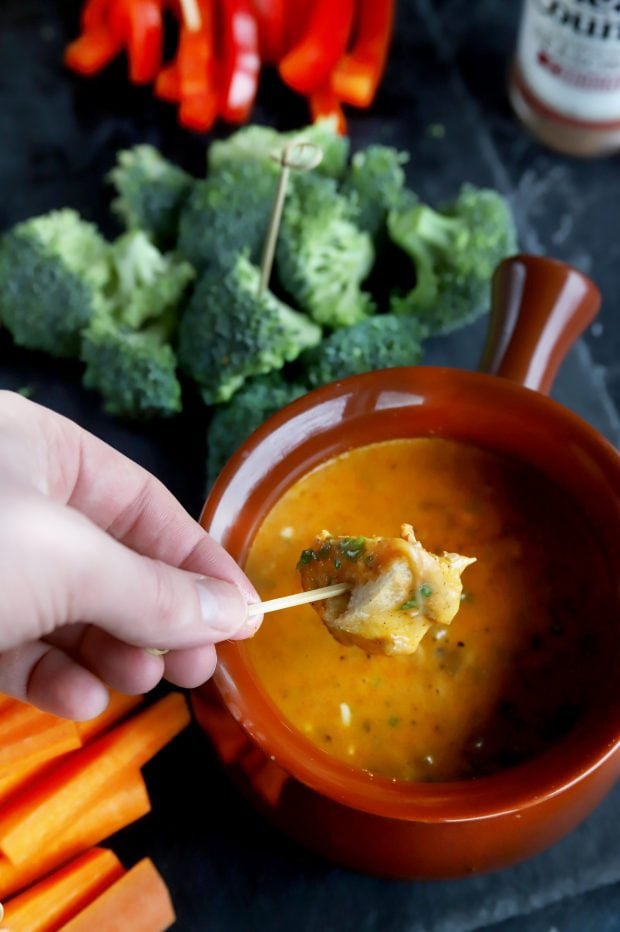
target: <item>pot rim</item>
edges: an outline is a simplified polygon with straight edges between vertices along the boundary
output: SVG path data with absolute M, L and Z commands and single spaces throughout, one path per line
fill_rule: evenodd
M 309 392 L 271 417 L 241 445 L 219 476 L 205 504 L 200 521 L 225 547 L 249 500 L 261 498 L 261 487 L 269 487 L 271 474 L 312 439 L 320 452 L 322 437 L 325 455 L 294 474 L 262 510 L 261 521 L 284 490 L 315 466 L 335 455 L 330 446 L 335 426 L 343 429 L 366 417 L 394 416 L 394 412 L 419 411 L 439 403 L 474 407 L 483 417 L 493 415 L 508 437 L 511 423 L 531 426 L 542 418 L 542 430 L 552 431 L 555 439 L 581 443 L 611 481 L 612 498 L 620 514 L 620 458 L 611 443 L 579 416 L 550 398 L 497 376 L 441 367 L 403 367 L 353 376 Z M 490 776 L 464 781 L 425 783 L 392 780 L 353 767 L 326 754 L 286 722 L 253 673 L 242 642 L 228 642 L 218 646 L 219 661 L 214 683 L 231 713 L 269 757 L 300 782 L 341 804 L 383 817 L 407 821 L 444 822 L 486 819 L 513 812 L 518 819 L 520 812 L 569 789 L 603 766 L 620 747 L 620 703 L 616 703 L 616 716 L 588 716 L 571 733 L 540 756 Z M 231 525 L 217 519 L 219 510 L 234 507 L 238 511 Z M 277 444 L 292 443 L 278 461 L 274 457 Z M 241 501 L 240 473 L 249 484 L 245 501 Z M 295 445 L 295 429 L 306 423 L 306 435 Z M 265 469 L 260 476 L 250 477 L 254 460 Z M 440 428 L 429 434 L 463 439 Z M 237 559 L 246 557 L 233 542 L 231 553 Z M 307 417 L 310 412 L 325 414 L 324 420 Z

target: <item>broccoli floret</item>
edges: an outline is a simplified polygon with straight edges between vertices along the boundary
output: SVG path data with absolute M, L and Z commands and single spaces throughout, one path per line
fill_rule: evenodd
M 416 285 L 407 295 L 393 297 L 392 310 L 397 313 L 416 314 L 432 333 L 444 333 L 461 327 L 486 311 L 489 303 L 489 283 L 497 263 L 516 250 L 516 232 L 513 218 L 506 200 L 496 191 L 464 185 L 454 203 L 436 211 L 425 205 L 418 205 L 403 211 L 392 211 L 388 218 L 388 230 L 393 241 L 411 257 L 415 265 Z
M 253 262 L 259 260 L 267 232 L 277 184 L 276 174 L 268 170 L 259 162 L 239 162 L 211 174 L 207 179 L 196 184 L 181 216 L 177 251 L 201 272 L 218 265 L 225 270 L 231 266 L 240 250 L 247 248 Z
M 166 248 L 173 245 L 177 237 L 180 211 L 191 191 L 193 180 L 189 174 L 166 160 L 155 148 L 149 145 L 137 145 L 131 149 L 122 151 L 117 155 L 117 164 L 108 175 L 108 179 L 115 188 L 117 196 L 112 203 L 111 208 L 121 219 L 128 229 L 141 229 L 147 232 L 158 246 Z
M 208 432 L 207 461 L 208 486 L 212 485 L 224 465 L 240 444 L 270 416 L 306 392 L 306 387 L 298 383 L 286 382 L 280 372 L 273 372 L 249 379 L 228 403 L 217 408 L 212 419 Z
M 358 200 L 359 210 L 358 225 L 375 237 L 385 226 L 389 210 L 402 209 L 404 200 L 409 208 L 417 199 L 413 192 L 405 189 L 406 177 L 402 166 L 408 162 L 409 155 L 392 147 L 377 145 L 371 145 L 353 156 L 349 170 L 343 185 L 343 191 L 348 194 L 355 192 Z
M 369 273 L 374 259 L 374 251 L 370 236 L 356 225 L 357 202 L 340 193 L 333 179 L 309 173 L 295 177 L 285 204 L 277 250 L 277 266 L 282 285 L 317 322 L 332 327 L 348 326 L 356 323 L 375 309 L 371 296 L 361 290 L 360 285 Z
M 208 154 L 208 164 L 211 171 L 231 166 L 236 162 L 258 161 L 262 164 L 275 166 L 271 155 L 280 151 L 291 141 L 310 142 L 320 146 L 323 156 L 317 171 L 335 178 L 341 178 L 346 168 L 349 149 L 349 139 L 336 133 L 335 121 L 326 118 L 296 131 L 281 133 L 269 126 L 253 125 L 240 129 L 225 140 L 212 142 Z
M 181 320 L 179 335 L 179 358 L 182 368 L 199 383 L 206 404 L 228 401 L 248 377 L 281 368 L 286 362 L 294 359 L 305 349 L 318 343 L 321 337 L 320 328 L 306 317 L 290 308 L 268 291 L 258 294 L 259 271 L 242 252 L 228 271 L 215 270 L 204 275 L 197 285 Z
M 195 276 L 195 271 L 189 263 L 178 260 L 171 254 L 163 255 L 152 243 L 143 231 L 132 231 L 123 235 L 112 244 L 111 254 L 115 277 L 112 301 L 116 318 L 124 324 L 136 330 L 148 321 L 175 311 L 188 284 Z
M 105 412 L 126 417 L 148 417 L 156 415 L 171 415 L 181 410 L 181 388 L 176 376 L 176 358 L 171 346 L 166 341 L 166 328 L 155 325 L 140 331 L 133 330 L 105 315 L 94 318 L 84 333 L 81 354 L 86 366 L 83 381 L 85 387 L 95 389 L 103 396 Z
M 54 356 L 74 356 L 79 352 L 81 330 L 87 325 L 93 314 L 105 304 L 104 291 L 110 279 L 109 246 L 93 225 L 81 219 L 74 210 L 64 209 L 20 223 L 4 235 L 0 244 L 0 317 L 18 345 L 45 351 Z
M 85 386 L 99 390 L 104 402 L 104 408 L 108 413 L 137 418 L 173 414 L 181 409 L 181 390 L 176 375 L 176 357 L 168 340 L 177 323 L 177 310 L 185 288 L 195 273 L 191 266 L 159 252 L 143 231 L 134 231 L 123 235 L 110 247 L 114 276 L 105 310 L 95 315 L 83 336 L 81 356 L 86 365 L 83 381 Z
M 383 314 L 365 320 L 352 327 L 335 331 L 319 345 L 303 354 L 301 361 L 305 367 L 308 384 L 313 388 L 349 376 L 379 369 L 415 365 L 420 361 L 422 353 L 422 341 L 425 335 L 424 327 L 414 317 Z

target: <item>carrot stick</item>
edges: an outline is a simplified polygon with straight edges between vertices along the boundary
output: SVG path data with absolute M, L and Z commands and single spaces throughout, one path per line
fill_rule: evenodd
M 77 728 L 73 722 L 58 720 L 50 724 L 44 721 L 30 723 L 29 727 L 22 730 L 18 729 L 5 737 L 0 737 L 0 777 L 16 767 L 26 766 L 32 763 L 41 763 L 80 747 L 82 743 Z
M 81 741 L 75 724 L 50 714 L 41 711 L 27 704 L 8 697 L 2 697 L 0 708 L 0 779 L 10 775 L 17 769 L 44 762 L 81 746 Z
M 62 927 L 58 932 L 122 932 L 127 929 L 133 932 L 165 932 L 175 921 L 175 915 L 167 888 L 161 876 L 150 859 L 144 858 L 96 899 L 78 915 Z
M 22 893 L 5 904 L 5 924 L 11 932 L 47 932 L 70 920 L 124 874 L 123 867 L 114 853 L 106 849 L 94 848 Z
M 33 723 L 42 719 L 47 720 L 58 720 L 52 716 L 37 709 L 30 705 L 8 697 L 3 697 L 4 701 L 0 707 L 0 739 L 4 739 L 5 736 L 13 734 L 21 729 L 25 729 Z
M 143 696 L 127 696 L 117 692 L 111 691 L 109 704 L 102 714 L 89 721 L 75 723 L 84 744 L 108 730 L 110 726 L 124 718 L 143 701 Z
M 104 787 L 126 769 L 138 769 L 152 757 L 189 723 L 190 717 L 184 697 L 179 693 L 173 693 L 97 740 L 92 745 L 73 755 L 44 779 L 17 797 L 0 818 L 0 851 L 16 865 L 36 856 L 72 823 L 80 819 L 82 815 L 99 797 Z
M 30 763 L 16 766 L 0 777 L 0 807 L 13 795 L 27 784 L 30 779 L 36 774 L 44 770 L 49 765 L 49 761 L 31 761 Z
M 47 752 L 38 758 L 12 765 L 9 770 L 0 774 L 0 807 L 13 795 L 22 790 L 37 775 L 42 775 L 52 762 L 62 755 L 80 746 L 72 742 L 70 747 L 48 746 Z M 124 717 L 144 700 L 142 696 L 126 696 L 112 691 L 107 709 L 98 717 L 90 721 L 75 723 L 75 727 L 80 738 L 85 743 L 98 736 Z M 15 701 L 0 695 L 0 717 L 3 709 L 2 700 L 11 703 Z
M 77 819 L 72 820 L 45 848 L 39 851 L 27 861 L 19 865 L 14 865 L 5 857 L 0 857 L 0 901 L 43 877 L 55 868 L 80 854 L 148 813 L 151 807 L 144 781 L 140 773 L 134 769 L 123 772 L 122 782 L 111 785 L 106 793 Z

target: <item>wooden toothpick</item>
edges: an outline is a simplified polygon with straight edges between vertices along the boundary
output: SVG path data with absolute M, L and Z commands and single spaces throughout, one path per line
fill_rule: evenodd
M 181 7 L 184 23 L 187 29 L 193 32 L 200 30 L 202 23 L 201 15 L 198 5 L 197 0 L 180 0 Z
M 319 165 L 323 157 L 323 151 L 317 144 L 309 142 L 293 140 L 279 152 L 272 154 L 272 158 L 281 166 L 280 174 L 269 225 L 261 260 L 261 272 L 259 286 L 259 294 L 266 290 L 269 284 L 274 258 L 277 239 L 291 170 L 298 171 L 308 171 Z
M 251 604 L 247 607 L 249 617 L 290 608 L 342 595 L 351 588 L 346 584 L 335 584 L 291 595 Z
M 332 598 L 345 594 L 351 587 L 346 584 L 336 584 L 322 587 L 257 603 L 248 604 L 248 617 L 252 618 L 258 615 L 282 610 Z M 146 648 L 146 652 L 153 656 L 162 656 L 168 653 L 167 649 Z

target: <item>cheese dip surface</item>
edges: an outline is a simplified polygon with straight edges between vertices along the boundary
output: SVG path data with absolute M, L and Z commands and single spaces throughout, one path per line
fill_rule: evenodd
M 593 702 L 610 657 L 614 620 L 606 614 L 612 583 L 602 549 L 583 515 L 560 489 L 533 468 L 486 451 L 445 440 L 424 438 L 387 441 L 354 449 L 325 463 L 290 487 L 267 515 L 252 544 L 245 569 L 264 600 L 298 591 L 297 556 L 324 526 L 334 535 L 394 536 L 404 521 L 413 524 L 418 538 L 428 550 L 462 553 L 478 558 L 463 577 L 462 605 L 450 627 L 434 625 L 411 656 L 385 656 L 335 642 L 310 605 L 268 615 L 257 635 L 243 646 L 264 688 L 287 721 L 328 754 L 359 768 L 396 779 L 417 781 L 465 779 L 492 773 L 538 754 L 572 728 L 583 709 Z

